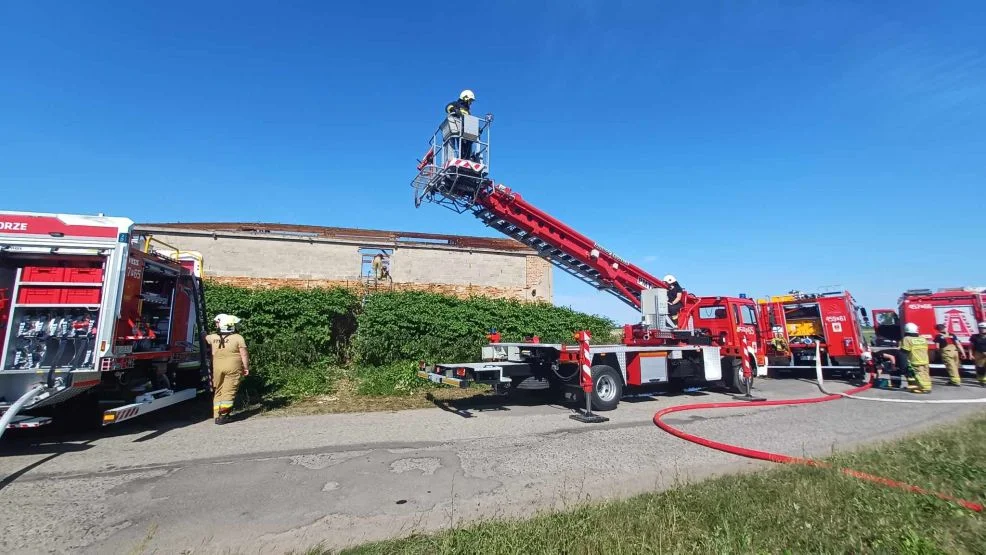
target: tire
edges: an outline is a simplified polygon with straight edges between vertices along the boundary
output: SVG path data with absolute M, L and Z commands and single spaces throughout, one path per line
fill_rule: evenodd
M 610 366 L 602 365 L 598 365 L 591 368 L 593 379 L 593 391 L 591 395 L 591 403 L 593 411 L 610 411 L 616 409 L 622 397 L 623 391 L 623 379 L 620 373 Z
M 745 396 L 748 392 L 747 385 L 743 379 L 743 369 L 741 359 L 737 357 L 723 358 L 723 381 L 726 387 L 730 392 Z

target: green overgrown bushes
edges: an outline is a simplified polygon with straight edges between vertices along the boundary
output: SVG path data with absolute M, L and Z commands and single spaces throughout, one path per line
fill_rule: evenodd
M 241 331 L 250 346 L 253 371 L 244 384 L 245 394 L 274 404 L 331 392 L 344 367 L 358 380 L 358 393 L 366 395 L 403 394 L 428 385 L 415 376 L 416 361 L 476 361 L 489 329 L 496 328 L 504 341 L 521 341 L 525 335 L 538 335 L 543 342 L 571 342 L 574 330 L 589 329 L 598 338 L 606 338 L 614 325 L 610 320 L 547 304 L 477 297 L 466 299 L 424 292 L 391 292 L 372 294 L 364 303 L 352 292 L 343 288 L 305 289 L 282 288 L 254 290 L 212 283 L 206 286 L 206 300 L 210 318 L 221 312 L 242 317 Z
M 395 292 L 370 296 L 358 317 L 357 333 L 353 343 L 355 360 L 362 364 L 377 365 L 409 360 L 421 360 L 450 362 L 476 359 L 490 329 L 495 328 L 500 332 L 503 341 L 522 341 L 525 335 L 538 335 L 542 342 L 572 342 L 572 332 L 588 328 L 595 336 L 605 337 L 614 326 L 610 320 L 543 303 L 523 303 L 518 301 L 477 297 L 465 299 L 424 292 Z

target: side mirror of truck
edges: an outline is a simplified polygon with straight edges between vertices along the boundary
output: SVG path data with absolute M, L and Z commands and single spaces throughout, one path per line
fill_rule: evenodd
M 867 314 L 867 310 L 863 307 L 860 307 L 860 311 L 862 315 L 864 318 L 868 318 Z

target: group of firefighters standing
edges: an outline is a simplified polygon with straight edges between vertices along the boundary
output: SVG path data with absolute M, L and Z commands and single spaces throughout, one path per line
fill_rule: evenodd
M 913 323 L 906 323 L 905 333 L 900 345 L 901 350 L 906 362 L 908 389 L 916 393 L 930 393 L 932 389 L 930 374 L 929 341 L 921 336 L 918 326 Z M 949 376 L 948 386 L 961 386 L 961 360 L 970 358 L 964 346 L 955 334 L 948 332 L 944 324 L 938 324 L 933 340 L 940 352 L 941 359 Z M 978 323 L 978 333 L 972 335 L 970 339 L 971 354 L 974 362 L 977 379 L 980 385 L 986 387 L 986 321 Z

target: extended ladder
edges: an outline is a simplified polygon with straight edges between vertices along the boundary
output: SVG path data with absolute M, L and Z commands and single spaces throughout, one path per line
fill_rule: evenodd
M 609 286 L 604 282 L 598 270 L 557 248 L 546 241 L 506 221 L 493 212 L 481 206 L 475 206 L 473 212 L 475 216 L 488 226 L 531 247 L 541 256 L 560 269 L 595 288 L 612 294 L 630 306 L 635 308 L 638 306 L 620 292 Z M 636 297 L 639 303 L 639 293 Z

